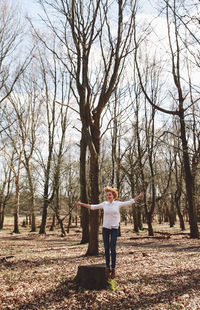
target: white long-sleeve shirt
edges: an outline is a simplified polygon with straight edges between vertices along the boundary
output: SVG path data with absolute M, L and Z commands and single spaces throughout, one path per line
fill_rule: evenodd
M 113 228 L 117 228 L 119 227 L 120 219 L 120 207 L 126 206 L 130 206 L 134 203 L 135 203 L 134 199 L 129 199 L 131 200 L 123 202 L 119 201 L 115 201 L 115 199 L 111 204 L 109 201 L 105 201 L 99 204 L 92 204 L 91 206 L 91 210 L 102 209 L 104 210 L 103 221 L 103 227 L 110 229 Z

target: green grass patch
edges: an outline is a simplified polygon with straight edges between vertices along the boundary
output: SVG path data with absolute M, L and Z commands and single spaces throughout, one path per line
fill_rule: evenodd
M 107 280 L 108 285 L 107 289 L 108 287 L 108 290 L 112 291 L 110 292 L 115 292 L 119 290 L 119 287 L 118 289 L 116 279 L 111 279 L 111 278 Z

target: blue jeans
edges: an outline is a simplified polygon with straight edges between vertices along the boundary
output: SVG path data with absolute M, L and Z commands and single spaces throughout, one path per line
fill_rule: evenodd
M 106 262 L 106 267 L 109 268 L 110 268 L 110 249 L 111 251 L 111 258 L 112 268 L 115 268 L 116 264 L 116 243 L 118 235 L 118 229 L 108 229 L 104 227 L 103 228 L 102 233 L 103 235 L 103 239 L 105 252 Z

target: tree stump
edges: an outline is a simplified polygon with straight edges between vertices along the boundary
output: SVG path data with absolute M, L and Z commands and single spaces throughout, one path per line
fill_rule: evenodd
M 97 264 L 93 265 L 90 265 L 78 266 L 78 271 L 76 276 L 74 279 L 78 284 L 84 288 L 89 289 L 104 289 L 107 287 L 106 270 L 106 265 L 104 264 Z

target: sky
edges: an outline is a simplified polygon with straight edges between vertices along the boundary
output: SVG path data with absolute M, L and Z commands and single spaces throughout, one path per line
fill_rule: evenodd
M 36 17 L 41 11 L 40 5 L 37 2 L 39 1 L 35 0 L 17 0 L 20 5 L 25 13 L 28 13 L 29 16 Z M 144 14 L 152 14 L 155 12 L 154 9 L 154 5 L 156 4 L 157 0 L 140 0 L 138 1 L 140 9 L 143 13 Z
M 39 14 L 41 9 L 40 6 L 37 2 L 36 0 L 18 0 L 18 2 L 22 8 L 25 13 L 28 13 L 28 15 L 33 16 L 37 16 L 38 12 Z

